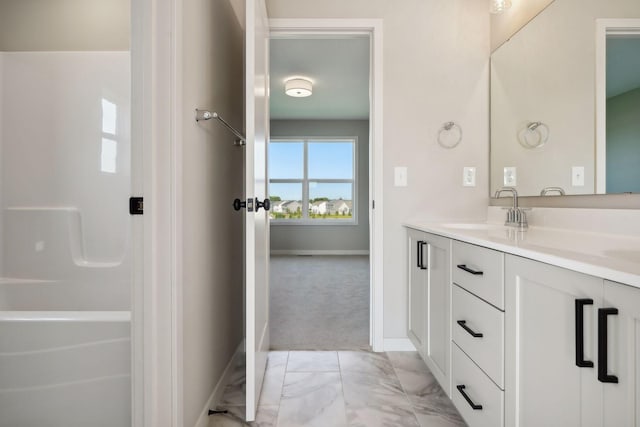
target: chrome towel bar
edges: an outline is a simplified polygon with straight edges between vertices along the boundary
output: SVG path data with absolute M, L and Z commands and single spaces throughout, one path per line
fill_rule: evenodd
M 228 130 L 230 130 L 237 138 L 234 145 L 244 146 L 246 143 L 246 139 L 244 135 L 232 126 L 226 121 L 217 113 L 206 110 L 196 109 L 196 115 L 195 119 L 197 123 L 202 120 L 218 119 Z

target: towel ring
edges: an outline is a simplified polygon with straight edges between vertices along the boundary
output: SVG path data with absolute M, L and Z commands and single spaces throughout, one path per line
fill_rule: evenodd
M 437 137 L 438 144 L 444 148 L 450 149 L 455 147 L 461 142 L 462 138 L 462 130 L 460 126 L 454 122 L 450 121 L 443 124 L 443 126 L 439 129 Z
M 518 132 L 518 140 L 521 146 L 528 149 L 532 149 L 539 148 L 545 145 L 549 136 L 549 128 L 545 123 L 539 122 L 529 122 L 525 127 Z

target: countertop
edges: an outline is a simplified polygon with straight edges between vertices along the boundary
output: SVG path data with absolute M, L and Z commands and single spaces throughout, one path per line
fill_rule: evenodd
M 417 220 L 404 222 L 404 226 L 453 239 L 470 243 L 507 253 L 524 257 L 590 275 L 640 288 L 640 238 L 636 236 L 628 236 L 587 231 L 531 226 L 525 231 L 519 231 L 514 228 L 495 223 L 436 223 Z

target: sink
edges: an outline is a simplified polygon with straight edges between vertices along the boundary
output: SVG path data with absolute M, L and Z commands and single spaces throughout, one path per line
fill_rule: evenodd
M 442 227 L 446 228 L 462 230 L 484 230 L 501 227 L 501 226 L 495 224 L 479 223 L 444 223 L 439 225 L 443 226 Z

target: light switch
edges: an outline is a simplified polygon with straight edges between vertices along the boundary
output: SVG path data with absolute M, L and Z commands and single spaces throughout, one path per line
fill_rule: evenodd
M 394 186 L 399 187 L 406 187 L 408 184 L 408 176 L 407 167 L 395 167 L 394 170 Z
M 508 186 L 513 187 L 517 185 L 517 178 L 516 167 L 504 167 L 504 186 Z
M 573 166 L 572 169 L 572 186 L 577 187 L 583 186 L 585 185 L 585 181 L 584 174 L 585 174 L 584 167 L 580 166 Z
M 474 167 L 464 167 L 463 170 L 463 186 L 468 187 L 475 187 L 476 185 L 476 168 Z

